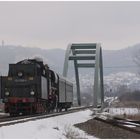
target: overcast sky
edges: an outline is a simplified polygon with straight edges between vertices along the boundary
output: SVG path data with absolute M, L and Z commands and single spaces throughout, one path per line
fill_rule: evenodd
M 119 49 L 139 43 L 140 43 L 140 2 L 85 2 L 49 2 L 0 2 L 0 41 L 4 39 L 5 44 L 9 44 L 27 46 L 31 47 L 52 48 L 61 48 L 65 49 L 69 43 L 80 42 L 101 42 L 103 49 Z

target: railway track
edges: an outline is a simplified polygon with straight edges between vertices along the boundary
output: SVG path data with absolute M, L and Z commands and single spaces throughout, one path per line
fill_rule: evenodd
M 139 139 L 140 137 L 140 123 L 139 121 L 127 120 L 120 118 L 115 117 L 110 114 L 107 114 L 104 112 L 100 113 L 93 114 L 93 118 L 85 122 L 77 124 L 75 124 L 75 126 L 81 129 L 90 135 L 92 135 L 98 138 L 105 139 Z
M 18 123 L 22 123 L 30 121 L 34 121 L 40 119 L 44 119 L 46 118 L 58 116 L 67 114 L 72 113 L 83 110 L 88 109 L 94 108 L 91 106 L 87 106 L 89 107 L 76 107 L 69 109 L 71 110 L 66 111 L 51 113 L 47 114 L 49 113 L 39 114 L 24 116 L 12 117 L 8 116 L 1 118 L 0 119 L 0 127 L 9 125 L 13 125 Z
M 109 124 L 115 126 L 119 128 L 121 128 L 134 133 L 139 134 L 140 134 L 140 121 L 136 121 L 125 119 L 120 118 L 116 117 L 111 117 L 113 116 L 109 117 L 105 116 L 106 115 L 103 115 L 93 118 L 98 121 L 105 122 L 103 123 Z
M 116 130 L 121 129 L 125 131 L 126 131 L 131 134 L 132 133 L 140 136 L 140 123 L 139 121 L 127 120 L 120 118 L 115 117 L 113 116 L 114 117 L 107 115 L 102 115 L 98 113 L 93 116 L 95 116 L 94 119 L 95 120 L 99 122 L 103 122 L 104 123 L 103 125 L 107 124 L 113 127 L 116 127 Z M 89 109 L 93 109 L 93 106 L 90 106 L 86 107 L 79 107 L 71 108 L 71 109 L 67 111 L 57 112 L 59 113 L 54 112 L 56 113 L 47 114 L 43 113 L 45 114 L 39 114 L 27 116 L 12 117 L 8 116 L 5 118 L 0 118 L 0 127 L 4 126 L 13 125 L 18 123 L 22 123 L 30 121 L 34 121 L 36 120 L 48 118 L 58 116 L 72 113 L 77 112 L 83 110 Z M 94 126 L 91 123 L 92 127 Z M 116 133 L 119 133 L 117 130 Z M 124 135 L 126 135 L 125 133 Z

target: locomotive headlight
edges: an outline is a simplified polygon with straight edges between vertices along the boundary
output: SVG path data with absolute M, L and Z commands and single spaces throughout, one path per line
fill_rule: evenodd
M 18 76 L 21 77 L 23 76 L 23 73 L 22 72 L 18 72 Z
M 5 93 L 6 96 L 9 96 L 9 92 L 7 90 Z
M 33 95 L 36 93 L 33 91 L 31 91 L 30 94 Z

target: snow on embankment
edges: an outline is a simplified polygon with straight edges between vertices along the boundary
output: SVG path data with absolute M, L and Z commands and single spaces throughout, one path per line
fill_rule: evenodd
M 109 108 L 109 113 L 113 114 L 114 115 L 124 115 L 122 114 L 131 115 L 135 115 L 140 113 L 140 110 L 137 108 Z
M 55 139 L 66 138 L 71 138 L 74 136 L 74 138 L 95 138 L 93 137 L 88 135 L 83 131 L 73 126 L 75 124 L 84 122 L 90 119 L 91 119 L 91 115 L 92 111 L 88 110 L 84 110 L 86 111 L 82 111 L 74 113 L 58 116 L 50 118 L 43 119 L 39 120 L 22 123 L 13 125 L 0 127 L 0 138 L 4 138 L 9 139 L 9 138 L 18 139 L 16 138 L 23 139 L 27 139 L 25 138 L 32 139 L 30 138 L 35 139 L 51 138 Z M 72 135 L 74 135 L 73 136 L 69 136 Z
M 140 90 L 140 77 L 139 75 L 135 73 L 125 72 L 117 72 L 119 73 L 114 73 L 104 76 L 104 84 L 106 88 L 110 91 L 111 88 L 112 90 L 112 92 L 116 92 L 120 86 L 127 86 L 127 88 L 132 90 L 132 91 L 136 90 Z M 86 91 L 93 88 L 94 80 L 94 74 L 92 71 L 91 73 L 83 75 L 79 74 L 80 78 L 81 91 L 86 92 L 88 92 Z M 75 77 L 71 78 L 71 80 L 72 80 L 74 84 L 75 82 Z

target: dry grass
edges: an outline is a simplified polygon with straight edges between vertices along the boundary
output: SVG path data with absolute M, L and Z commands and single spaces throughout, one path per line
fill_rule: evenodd
M 65 129 L 65 130 L 63 134 L 67 139 L 85 139 L 85 136 L 81 136 L 81 134 L 76 130 L 71 127 L 73 126 L 67 126 L 66 124 Z
M 124 118 L 125 119 L 129 119 L 139 121 L 140 119 L 140 114 L 131 115 L 127 115 L 125 114 L 123 115 L 117 115 L 117 117 Z

